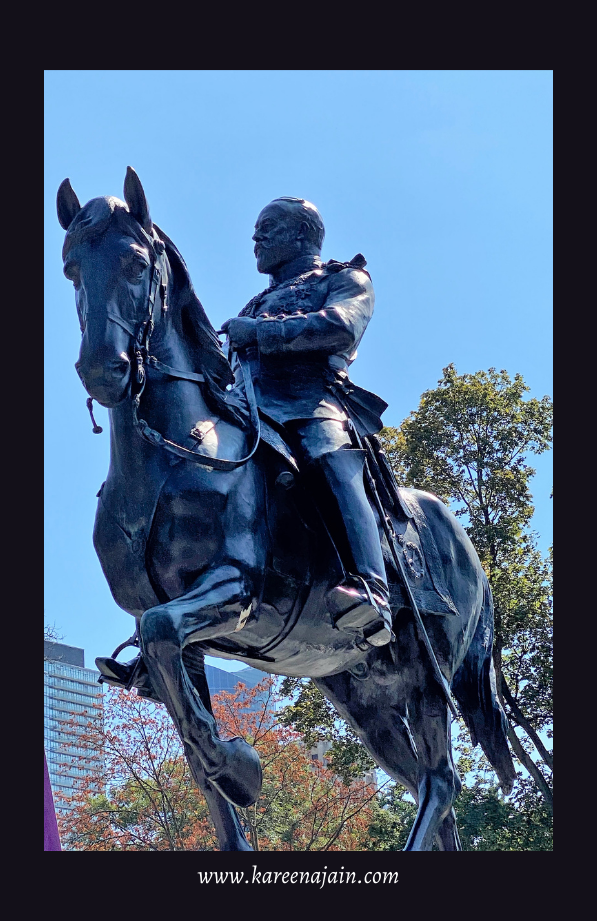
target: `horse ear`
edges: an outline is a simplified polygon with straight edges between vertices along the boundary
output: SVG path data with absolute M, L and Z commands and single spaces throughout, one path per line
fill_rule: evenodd
M 80 212 L 81 206 L 77 196 L 72 187 L 67 177 L 61 184 L 58 190 L 57 197 L 57 210 L 59 222 L 63 229 L 67 230 L 75 216 Z
M 152 223 L 146 198 L 141 182 L 136 172 L 132 167 L 128 166 L 124 184 L 124 197 L 130 212 L 147 233 L 151 233 Z

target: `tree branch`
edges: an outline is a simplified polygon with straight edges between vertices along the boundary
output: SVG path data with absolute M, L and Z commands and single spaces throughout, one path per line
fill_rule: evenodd
M 547 804 L 549 809 L 553 812 L 553 794 L 545 778 L 541 772 L 524 749 L 514 730 L 508 722 L 508 738 L 517 757 L 535 781 Z
M 540 755 L 553 773 L 553 756 L 548 752 L 540 738 L 529 721 L 524 715 L 518 706 L 507 684 L 504 674 L 502 671 L 501 678 L 502 693 L 509 706 L 512 716 L 517 724 L 525 731 L 532 741 Z

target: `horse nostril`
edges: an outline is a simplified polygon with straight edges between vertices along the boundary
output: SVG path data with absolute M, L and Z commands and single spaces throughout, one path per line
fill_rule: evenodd
M 125 374 L 130 368 L 130 363 L 129 359 L 125 357 L 126 358 L 117 359 L 110 363 L 113 370 Z

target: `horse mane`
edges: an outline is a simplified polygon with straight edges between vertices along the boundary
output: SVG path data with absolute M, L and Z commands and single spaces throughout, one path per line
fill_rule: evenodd
M 190 344 L 201 353 L 201 371 L 209 377 L 209 381 L 222 390 L 229 384 L 234 383 L 234 377 L 229 363 L 223 352 L 219 339 L 194 289 L 185 261 L 175 245 L 165 232 L 154 223 L 154 228 L 158 236 L 164 243 L 173 274 L 173 282 L 172 307 L 178 311 L 181 317 L 185 314 L 188 321 L 184 330 L 196 340 Z
M 173 290 L 171 296 L 171 305 L 181 321 L 181 331 L 190 342 L 191 350 L 200 356 L 200 370 L 204 374 L 206 383 L 204 394 L 207 403 L 211 410 L 233 425 L 245 428 L 248 420 L 248 412 L 237 396 L 226 392 L 226 386 L 234 383 L 235 378 L 229 363 L 223 352 L 219 339 L 194 289 L 185 261 L 173 242 L 161 228 L 154 223 L 154 231 L 165 245 L 168 258 L 173 275 Z

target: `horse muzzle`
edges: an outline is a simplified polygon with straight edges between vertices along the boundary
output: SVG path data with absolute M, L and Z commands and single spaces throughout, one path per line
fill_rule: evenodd
M 100 404 L 109 409 L 119 404 L 127 395 L 129 387 L 131 372 L 131 364 L 127 356 L 120 357 L 102 362 L 86 362 L 83 358 L 76 362 L 75 368 L 88 394 Z

